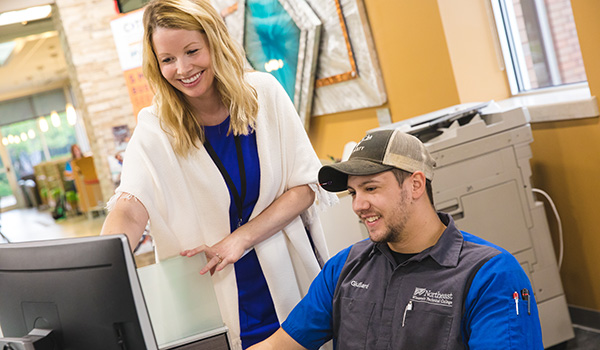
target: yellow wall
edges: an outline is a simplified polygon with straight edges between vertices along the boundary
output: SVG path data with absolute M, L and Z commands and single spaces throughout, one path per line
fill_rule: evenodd
M 459 100 L 458 94 L 440 15 L 436 1 L 393 1 L 365 0 L 366 7 L 389 101 L 384 107 L 389 107 L 393 123 L 394 122 L 457 104 Z M 369 129 L 379 126 L 375 108 L 366 109 L 316 117 L 311 120 L 309 135 L 319 157 L 324 158 L 330 155 L 337 158 L 341 157 L 344 145 L 349 141 L 359 141 Z
M 600 311 L 600 228 L 598 221 L 600 206 L 600 186 L 597 181 L 600 177 L 600 130 L 598 118 L 583 120 L 533 124 L 534 141 L 532 145 L 533 157 L 532 162 L 533 172 L 532 181 L 534 185 L 547 191 L 555 202 L 561 217 L 564 234 L 565 252 L 561 275 L 568 302 L 571 304 Z M 592 95 L 597 97 L 600 92 L 600 46 L 598 42 L 600 35 L 600 22 L 597 17 L 600 12 L 600 3 L 596 0 L 571 0 L 588 81 Z
M 501 62 L 487 0 L 445 0 L 397 1 L 364 0 L 366 7 L 388 96 L 388 103 L 382 107 L 389 108 L 394 122 L 461 103 L 503 99 L 511 96 Z M 596 219 L 600 210 L 600 185 L 595 184 L 600 177 L 600 130 L 598 118 L 582 120 L 534 124 L 532 150 L 533 185 L 549 193 L 556 203 L 563 222 L 565 245 L 564 261 L 561 273 L 568 302 L 573 305 L 600 310 L 600 226 Z M 312 118 L 309 135 L 320 158 L 340 157 L 345 143 L 360 140 L 367 130 L 377 127 L 376 107 Z M 600 93 L 600 21 L 596 18 L 600 12 L 600 0 L 572 0 L 574 13 L 590 88 L 594 97 Z M 556 225 L 550 217 L 550 226 Z
M 460 98 L 461 103 L 472 102 L 481 102 L 491 100 L 501 100 L 510 97 L 510 91 L 500 48 L 490 1 L 472 0 L 438 0 L 441 15 Z
M 565 249 L 561 275 L 568 303 L 600 311 L 600 246 L 600 230 L 598 225 L 600 192 L 598 181 L 600 177 L 600 131 L 597 118 L 583 120 L 533 124 L 534 141 L 532 146 L 533 157 L 531 161 L 533 175 L 532 185 L 549 193 L 555 203 L 562 221 Z M 552 228 L 556 249 L 558 246 L 556 223 L 549 212 L 549 222 Z

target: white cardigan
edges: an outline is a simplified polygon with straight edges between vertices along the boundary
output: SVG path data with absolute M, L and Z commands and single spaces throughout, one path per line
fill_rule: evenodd
M 291 101 L 282 87 L 269 73 L 252 72 L 245 77 L 258 91 L 259 111 L 256 126 L 256 133 L 260 166 L 260 195 L 250 219 L 254 218 L 286 191 L 295 186 L 307 184 L 317 193 L 315 204 L 281 231 L 254 247 L 274 301 L 275 309 L 281 323 L 307 290 L 312 280 L 321 271 L 303 226 L 308 226 L 322 264 L 329 258 L 323 232 L 314 207 L 318 205 L 332 205 L 338 198 L 317 186 L 317 175 L 321 164 L 313 149 Z M 109 204 L 109 209 L 121 192 L 128 193 L 140 200 L 147 210 L 150 218 L 150 232 L 155 243 L 158 260 L 178 255 L 180 251 L 196 247 L 202 244 L 213 245 L 230 234 L 229 215 L 230 198 L 227 186 L 219 171 L 204 148 L 194 149 L 188 157 L 179 157 L 174 153 L 169 137 L 161 128 L 153 107 L 147 107 L 139 113 L 138 124 L 128 145 L 120 184 Z M 212 276 L 222 317 L 229 330 L 233 349 L 241 349 L 237 289 L 233 264 Z

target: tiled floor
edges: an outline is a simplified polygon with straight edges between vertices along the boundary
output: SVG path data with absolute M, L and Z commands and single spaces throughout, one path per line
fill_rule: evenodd
M 0 213 L 0 233 L 12 242 L 20 242 L 29 241 L 92 236 L 100 234 L 101 229 L 106 216 L 101 215 L 91 218 L 85 215 L 74 216 L 70 216 L 66 219 L 61 219 L 57 221 L 53 219 L 49 210 L 40 210 L 32 208 L 26 209 L 16 209 Z M 142 254 L 135 254 L 136 266 L 141 267 L 149 264 L 154 263 L 154 253 L 152 251 Z M 0 243 L 4 243 L 3 239 L 0 235 Z
M 552 347 L 546 350 L 600 350 L 600 330 L 586 328 L 575 325 L 574 328 L 575 334 L 575 338 L 569 341 Z
M 105 218 L 103 214 L 89 220 L 85 215 L 74 216 L 56 221 L 52 218 L 50 210 L 42 211 L 32 208 L 26 209 L 16 209 L 0 213 L 0 231 L 12 242 L 17 242 L 52 239 L 76 237 L 98 235 L 100 231 Z

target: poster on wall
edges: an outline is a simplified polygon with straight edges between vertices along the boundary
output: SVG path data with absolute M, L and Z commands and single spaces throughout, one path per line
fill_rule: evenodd
M 147 81 L 144 77 L 142 71 L 142 52 L 143 26 L 142 21 L 143 9 L 131 12 L 119 16 L 111 21 L 111 27 L 119 59 L 134 112 L 134 116 L 137 118 L 138 112 L 143 108 L 152 105 L 153 93 Z

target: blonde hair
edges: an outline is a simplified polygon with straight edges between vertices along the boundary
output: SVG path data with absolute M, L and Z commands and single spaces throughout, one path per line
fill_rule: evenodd
M 229 108 L 230 116 L 230 131 L 235 135 L 247 135 L 255 125 L 258 109 L 257 91 L 244 79 L 245 67 L 245 59 L 242 49 L 230 36 L 223 20 L 208 0 L 154 0 L 146 6 L 143 18 L 144 31 L 143 48 L 143 73 L 155 92 L 154 103 L 164 131 L 173 136 L 173 148 L 178 155 L 187 155 L 193 147 L 199 148 L 197 142 L 204 142 L 204 132 L 203 127 L 194 115 L 193 111 L 184 94 L 172 86 L 162 75 L 157 57 L 154 51 L 152 37 L 157 28 L 181 29 L 197 31 L 206 34 L 215 78 L 214 82 L 223 104 Z

